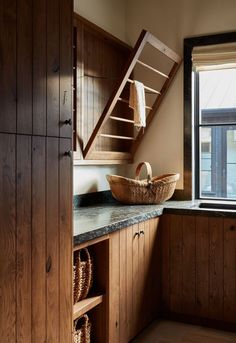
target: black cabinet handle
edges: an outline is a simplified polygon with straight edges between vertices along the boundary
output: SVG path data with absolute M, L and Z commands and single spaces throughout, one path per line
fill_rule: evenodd
M 134 235 L 134 239 L 137 235 L 139 238 L 140 234 L 139 231 L 138 233 L 137 231 Z
M 65 152 L 64 155 L 70 157 L 72 157 L 72 151 L 69 150 Z
M 231 231 L 235 231 L 235 226 L 233 225 L 231 225 L 230 228 Z
M 142 233 L 144 235 L 145 234 L 143 230 L 141 230 L 140 232 L 140 236 Z
M 71 127 L 72 123 L 72 120 L 70 119 L 68 119 L 64 121 L 65 126 L 66 125 L 70 125 Z

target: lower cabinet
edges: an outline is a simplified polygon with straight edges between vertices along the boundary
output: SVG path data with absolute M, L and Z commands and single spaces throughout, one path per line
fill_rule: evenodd
M 236 219 L 231 218 L 209 217 L 203 216 L 166 214 L 161 218 L 162 236 L 162 303 L 163 313 L 182 315 L 200 318 L 207 321 L 219 321 L 230 324 L 236 325 Z
M 160 310 L 161 280 L 161 265 L 160 261 L 161 255 L 161 248 L 160 231 L 158 228 L 159 218 L 154 218 L 134 225 L 116 232 L 110 235 L 110 247 L 109 294 L 109 342 L 115 343 L 117 342 L 124 343 L 128 342 L 133 338 L 149 323 L 158 316 Z
M 72 301 L 71 286 L 72 272 L 71 268 L 72 230 L 71 216 L 72 208 L 72 166 L 71 159 L 64 153 L 72 148 L 70 139 L 63 139 L 47 137 L 7 134 L 0 134 L 0 275 L 0 322 L 1 342 L 17 343 L 32 342 L 56 342 L 67 343 L 71 342 L 71 334 L 72 320 L 71 315 Z

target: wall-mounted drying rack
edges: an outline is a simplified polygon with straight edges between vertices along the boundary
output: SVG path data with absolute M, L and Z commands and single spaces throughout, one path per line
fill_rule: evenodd
M 74 13 L 74 34 L 73 47 L 74 55 L 73 69 L 74 105 L 73 109 L 74 115 L 74 164 L 119 164 L 132 162 L 134 154 L 138 147 L 162 101 L 181 63 L 181 58 L 174 52 L 150 33 L 143 30 L 133 48 Z M 134 118 L 133 111 L 129 106 L 129 96 L 130 86 L 134 79 L 141 81 L 144 86 L 146 101 L 146 129 L 134 127 Z
M 143 136 L 147 133 L 147 130 L 165 95 L 181 63 L 181 59 L 177 54 L 146 30 L 143 30 L 140 35 L 137 41 L 127 64 L 122 73 L 119 81 L 109 99 L 83 151 L 84 159 L 97 160 L 106 159 L 127 161 L 132 161 L 133 156 L 139 145 Z M 157 74 L 165 79 L 161 89 L 157 90 L 144 84 L 145 93 L 146 92 L 156 95 L 156 98 L 152 106 L 146 106 L 147 113 L 146 120 L 146 126 L 145 130 L 139 130 L 136 136 L 132 135 L 128 135 L 112 134 L 108 132 L 105 132 L 106 123 L 110 120 L 115 121 L 120 121 L 123 125 L 132 124 L 135 122 L 130 118 L 121 117 L 113 114 L 113 110 L 118 102 L 129 103 L 128 98 L 121 95 L 128 83 L 132 83 L 133 81 L 130 77 L 136 65 L 137 64 Z M 144 62 L 139 58 L 144 48 L 147 43 L 159 51 L 172 61 L 173 65 L 170 70 L 169 74 L 163 72 Z M 122 140 L 132 141 L 129 151 L 124 152 L 110 151 L 102 151 L 94 150 L 94 148 L 96 141 L 99 137 Z

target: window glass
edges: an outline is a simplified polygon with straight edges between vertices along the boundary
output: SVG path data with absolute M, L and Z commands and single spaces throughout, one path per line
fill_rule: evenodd
M 196 176 L 198 178 L 199 192 L 200 197 L 211 198 L 236 199 L 236 68 L 231 69 L 207 70 L 196 72 L 198 77 L 195 78 L 195 101 L 200 100 L 196 105 L 196 112 L 197 116 L 196 123 L 196 133 L 199 154 L 195 156 L 199 159 L 199 171 Z

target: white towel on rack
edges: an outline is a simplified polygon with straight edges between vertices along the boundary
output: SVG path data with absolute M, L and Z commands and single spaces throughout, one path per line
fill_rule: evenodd
M 145 92 L 143 83 L 135 80 L 130 85 L 129 107 L 133 108 L 134 112 L 134 125 L 138 127 L 145 127 L 146 125 L 146 115 L 145 104 Z

